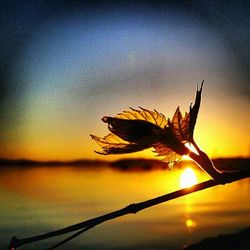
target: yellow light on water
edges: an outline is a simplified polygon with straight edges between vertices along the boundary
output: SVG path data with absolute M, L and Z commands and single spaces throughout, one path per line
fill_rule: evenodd
M 189 219 L 187 219 L 186 222 L 186 227 L 191 228 L 195 227 L 196 225 L 196 224 L 193 220 Z
M 180 184 L 181 188 L 185 188 L 190 187 L 198 183 L 197 177 L 194 171 L 191 167 L 187 167 L 183 172 L 180 177 Z

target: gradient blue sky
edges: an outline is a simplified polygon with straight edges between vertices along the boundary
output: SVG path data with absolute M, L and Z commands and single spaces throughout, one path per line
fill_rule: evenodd
M 99 120 L 105 115 L 114 115 L 130 106 L 135 107 L 140 106 L 150 109 L 156 109 L 170 118 L 179 104 L 182 111 L 187 111 L 194 98 L 196 86 L 205 80 L 203 99 L 195 134 L 198 142 L 212 157 L 229 156 L 249 156 L 250 139 L 249 90 L 249 19 L 247 12 L 249 6 L 244 2 L 230 2 L 226 5 L 211 1 L 154 1 L 82 1 L 9 1 L 0 5 L 7 11 L 2 13 L 1 62 L 1 144 L 0 157 L 15 158 L 28 158 L 42 160 L 65 160 L 79 158 L 103 158 L 92 151 L 98 147 L 90 139 L 89 134 L 106 135 L 107 127 Z M 154 157 L 152 153 L 147 151 L 132 156 Z

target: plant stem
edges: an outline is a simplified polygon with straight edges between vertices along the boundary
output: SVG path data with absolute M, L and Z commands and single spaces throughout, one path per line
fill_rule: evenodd
M 111 220 L 124 215 L 129 214 L 134 214 L 142 210 L 173 199 L 192 193 L 212 187 L 217 185 L 233 182 L 245 178 L 250 177 L 250 168 L 248 170 L 224 174 L 219 175 L 225 176 L 222 184 L 220 181 L 213 179 L 197 184 L 189 188 L 185 188 L 171 193 L 167 194 L 145 201 L 137 203 L 131 204 L 121 209 L 98 217 L 84 221 L 80 223 L 69 226 L 62 229 L 58 230 L 48 233 L 27 238 L 22 239 L 18 239 L 14 236 L 10 244 L 10 249 L 14 250 L 22 245 L 42 240 L 71 232 L 82 229 L 87 228 L 83 231 L 86 231 L 91 228 L 106 221 Z
M 195 142 L 193 139 L 192 143 L 195 148 L 199 154 L 199 155 L 190 151 L 190 156 L 200 167 L 202 169 L 209 174 L 212 178 L 216 180 L 222 184 L 224 183 L 225 175 L 227 175 L 223 173 L 216 169 L 212 161 L 205 152 L 202 151 Z

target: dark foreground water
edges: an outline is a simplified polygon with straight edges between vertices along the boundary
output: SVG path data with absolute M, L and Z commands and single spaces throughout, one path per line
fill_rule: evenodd
M 184 175 L 184 169 L 171 171 L 163 170 L 141 171 L 121 171 L 104 166 L 96 168 L 92 167 L 86 168 L 67 166 L 69 167 L 34 167 L 4 168 L 0 169 L 0 249 L 7 249 L 10 240 L 14 235 L 20 238 L 24 238 L 58 229 L 123 207 L 131 203 L 143 201 L 178 189 L 187 182 Z M 58 249 L 167 249 L 180 249 L 185 245 L 196 242 L 206 237 L 229 233 L 238 231 L 250 225 L 250 204 L 249 199 L 250 191 L 249 178 L 223 186 L 219 186 L 180 198 L 145 210 L 135 215 L 128 215 L 100 225 L 61 247 Z M 25 245 L 19 249 L 45 249 L 64 238 L 63 237 Z M 200 171 L 195 170 L 196 176 L 200 182 L 209 178 Z

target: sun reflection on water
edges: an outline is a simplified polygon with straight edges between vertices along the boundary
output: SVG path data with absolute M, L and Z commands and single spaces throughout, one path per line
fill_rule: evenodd
M 191 219 L 187 219 L 186 222 L 186 226 L 189 228 L 194 228 L 196 225 L 195 221 L 194 221 Z
M 195 212 L 194 201 L 192 196 L 186 196 L 184 200 L 184 212 L 185 216 L 183 222 L 189 236 L 188 236 L 186 240 L 186 244 L 190 244 L 192 240 L 192 236 L 194 231 L 197 226 L 197 222 L 195 218 Z M 181 188 L 192 188 L 192 186 L 198 183 L 198 173 L 195 169 L 190 166 L 188 166 L 183 170 L 181 170 L 181 173 L 179 179 L 179 184 Z
M 185 245 L 189 245 L 192 243 L 194 235 L 195 235 L 194 232 L 197 226 L 197 223 L 195 213 L 195 205 L 193 202 L 192 196 L 186 196 L 184 202 L 184 215 L 185 213 L 184 222 L 184 226 L 186 230 L 187 233 L 185 241 Z

